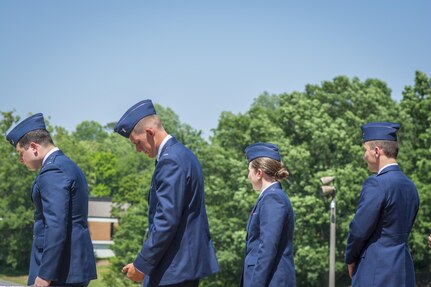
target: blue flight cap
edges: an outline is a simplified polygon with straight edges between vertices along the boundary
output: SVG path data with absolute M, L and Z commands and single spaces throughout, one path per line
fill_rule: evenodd
M 396 134 L 400 127 L 400 124 L 396 123 L 388 122 L 371 122 L 361 126 L 362 133 L 364 142 L 375 140 L 380 140 L 397 141 L 397 134 Z
M 138 122 L 144 117 L 156 114 L 155 109 L 151 100 L 147 99 L 137 103 L 127 110 L 117 123 L 113 131 L 129 139 L 130 134 Z
M 279 152 L 279 148 L 275 145 L 271 143 L 267 143 L 259 142 L 249 145 L 245 150 L 246 155 L 248 162 L 249 162 L 259 157 L 268 157 L 274 159 L 281 162 L 281 158 Z
M 15 147 L 21 138 L 30 131 L 37 130 L 41 129 L 46 130 L 44 119 L 42 113 L 37 113 L 25 119 L 16 126 L 7 134 L 6 139 Z

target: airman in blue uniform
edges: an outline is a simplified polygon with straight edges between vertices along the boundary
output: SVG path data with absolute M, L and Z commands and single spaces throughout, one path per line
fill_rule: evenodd
M 281 161 L 278 147 L 270 143 L 256 143 L 247 147 L 245 151 L 249 164 L 249 170 L 248 177 L 254 189 L 260 192 L 257 202 L 251 212 L 247 226 L 246 250 L 241 281 L 241 287 L 277 287 L 282 286 L 287 287 L 296 286 L 296 279 L 293 254 L 294 216 L 294 212 L 290 201 L 279 182 L 287 177 L 288 173 Z
M 148 230 L 148 236 L 134 262 L 124 266 L 123 271 L 132 280 L 138 282 L 144 280 L 144 286 L 198 286 L 199 279 L 219 271 L 215 253 L 210 235 L 205 205 L 204 190 L 204 179 L 201 166 L 195 155 L 188 149 L 165 131 L 151 101 L 144 100 L 129 108 L 116 125 L 114 131 L 131 141 L 135 146 L 137 152 L 144 152 L 149 158 L 156 158 L 156 164 L 149 193 Z
M 363 185 L 356 213 L 350 225 L 345 253 L 345 259 L 352 282 L 352 287 L 389 286 L 415 286 L 415 278 L 413 262 L 408 245 L 408 238 L 415 220 L 419 206 L 419 199 L 418 192 L 414 184 L 401 170 L 396 161 L 398 152 L 397 133 L 400 127 L 398 123 L 382 122 L 373 122 L 362 126 L 364 154 L 364 159 L 367 163 L 370 171 L 377 174 L 367 178 Z
M 48 131 L 46 130 L 43 115 L 38 113 L 22 121 L 5 137 L 16 149 L 23 164 L 32 171 L 40 170 L 33 184 L 31 196 L 35 207 L 33 239 L 28 280 L 28 285 L 41 286 L 87 286 L 89 281 L 97 277 L 93 247 L 87 223 L 88 209 L 88 188 L 86 179 L 79 167 L 55 146 Z

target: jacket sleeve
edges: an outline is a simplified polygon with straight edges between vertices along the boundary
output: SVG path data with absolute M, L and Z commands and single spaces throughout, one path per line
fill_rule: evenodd
M 186 192 L 186 173 L 181 165 L 171 159 L 166 159 L 158 163 L 163 165 L 155 176 L 156 190 L 154 195 L 157 197 L 157 204 L 152 226 L 150 228 L 148 238 L 145 242 L 140 252 L 134 262 L 134 266 L 139 270 L 146 274 L 150 275 L 157 266 L 174 238 L 181 220 Z
M 267 286 L 267 283 L 271 275 L 277 254 L 280 240 L 285 222 L 287 221 L 288 211 L 285 200 L 279 195 L 275 193 L 270 193 L 261 199 L 259 214 L 260 228 L 260 240 L 258 248 L 257 259 L 251 281 L 252 282 L 251 286 Z
M 356 213 L 350 225 L 347 242 L 345 253 L 345 263 L 349 264 L 357 262 L 363 250 L 373 233 L 380 219 L 381 213 L 385 199 L 385 195 L 383 191 L 379 186 L 379 184 L 375 177 L 370 177 L 364 182 L 359 201 Z
M 38 181 L 41 197 L 44 222 L 44 229 L 43 252 L 38 276 L 47 280 L 56 280 L 58 277 L 58 271 L 61 264 L 63 251 L 66 241 L 67 234 L 70 203 L 70 190 L 71 182 L 63 171 L 52 163 L 42 170 Z

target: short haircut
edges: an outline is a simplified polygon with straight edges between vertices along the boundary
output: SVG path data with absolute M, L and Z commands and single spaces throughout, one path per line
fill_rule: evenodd
M 371 149 L 375 148 L 377 146 L 381 148 L 386 156 L 389 158 L 393 158 L 396 159 L 398 154 L 399 149 L 398 146 L 398 142 L 394 141 L 380 140 L 373 140 L 375 141 L 370 141 L 368 142 Z
M 162 128 L 162 125 L 160 119 L 158 115 L 149 115 L 151 116 L 147 116 L 138 121 L 133 130 L 134 133 L 137 134 L 141 134 L 145 132 L 145 128 L 150 127 Z
M 53 141 L 48 131 L 43 129 L 38 129 L 40 130 L 34 130 L 29 132 L 22 137 L 18 142 L 18 144 L 26 150 L 28 149 L 31 142 L 34 142 L 39 144 L 43 146 L 50 144 L 54 145 Z

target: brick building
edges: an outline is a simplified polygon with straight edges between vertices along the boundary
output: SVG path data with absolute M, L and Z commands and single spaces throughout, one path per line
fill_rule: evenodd
M 114 256 L 114 252 L 110 249 L 110 245 L 113 244 L 113 239 L 115 227 L 118 225 L 118 220 L 111 215 L 112 206 L 112 202 L 111 198 L 93 198 L 95 197 L 89 199 L 88 224 L 93 245 L 95 253 L 97 258 L 106 258 Z

